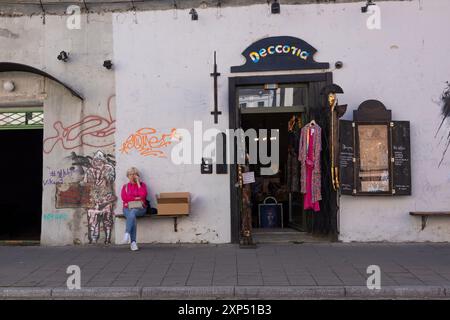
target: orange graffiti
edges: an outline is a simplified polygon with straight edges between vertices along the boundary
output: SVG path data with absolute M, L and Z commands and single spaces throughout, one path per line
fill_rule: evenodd
M 52 125 L 56 132 L 54 136 L 49 137 L 44 140 L 44 153 L 49 154 L 53 149 L 60 141 L 63 149 L 70 150 L 80 147 L 84 145 L 87 146 L 100 148 L 114 145 L 113 141 L 105 141 L 105 138 L 109 137 L 113 140 L 113 136 L 116 130 L 115 125 L 116 120 L 112 118 L 111 105 L 111 100 L 116 96 L 109 97 L 107 104 L 108 118 L 95 115 L 89 115 L 85 117 L 80 121 L 65 127 L 61 121 L 57 121 Z
M 165 153 L 159 149 L 166 147 L 171 144 L 176 137 L 176 129 L 171 130 L 170 134 L 162 134 L 160 138 L 156 135 L 157 130 L 153 128 L 141 128 L 134 133 L 130 135 L 120 148 L 120 152 L 128 154 L 131 149 L 137 149 L 140 155 L 147 156 L 153 156 L 162 158 L 166 158 Z

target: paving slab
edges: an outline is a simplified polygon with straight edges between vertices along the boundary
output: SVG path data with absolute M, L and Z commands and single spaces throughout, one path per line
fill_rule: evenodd
M 0 246 L 0 299 L 43 298 L 61 298 L 65 299 L 94 297 L 99 299 L 117 297 L 134 299 L 143 298 L 142 291 L 145 287 L 149 294 L 162 296 L 162 291 L 174 297 L 186 298 L 185 293 L 194 292 L 202 298 L 211 294 L 213 298 L 220 296 L 220 289 L 226 298 L 230 296 L 229 288 L 233 288 L 233 297 L 240 298 L 293 297 L 303 298 L 326 297 L 353 298 L 361 296 L 368 298 L 450 298 L 450 244 L 412 243 L 397 244 L 375 243 L 305 243 L 301 244 L 259 244 L 256 249 L 241 249 L 236 245 L 189 244 L 181 245 L 142 244 L 138 255 L 130 252 L 127 246 L 76 246 L 52 247 Z M 81 269 L 82 291 L 71 291 L 64 288 L 67 277 L 66 270 L 69 265 L 78 265 Z M 367 267 L 373 264 L 380 266 L 382 290 L 378 291 L 368 290 L 365 286 L 368 276 Z

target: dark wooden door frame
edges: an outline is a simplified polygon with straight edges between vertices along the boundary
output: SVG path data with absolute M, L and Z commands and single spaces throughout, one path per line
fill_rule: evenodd
M 240 116 L 236 102 L 236 89 L 238 86 L 249 85 L 255 85 L 273 83 L 285 84 L 292 83 L 305 83 L 326 81 L 328 84 L 332 84 L 332 72 L 327 72 L 323 73 L 298 74 L 286 75 L 253 76 L 229 77 L 229 129 L 237 129 L 240 124 Z M 231 162 L 230 167 L 230 188 L 231 240 L 232 243 L 239 243 L 240 235 L 240 217 L 238 188 L 236 186 L 237 180 L 237 165 Z M 335 215 L 337 221 L 337 214 Z

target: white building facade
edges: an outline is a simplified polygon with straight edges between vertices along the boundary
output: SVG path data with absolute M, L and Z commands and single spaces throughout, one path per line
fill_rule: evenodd
M 138 243 L 222 243 L 237 242 L 239 223 L 232 215 L 233 197 L 232 165 L 225 174 L 201 174 L 200 164 L 175 164 L 171 153 L 180 140 L 163 137 L 184 128 L 192 133 L 192 161 L 199 160 L 194 145 L 195 134 L 213 128 L 224 132 L 233 126 L 230 122 L 230 78 L 265 77 L 332 74 L 332 81 L 344 89 L 338 101 L 349 105 L 343 119 L 351 120 L 353 111 L 366 99 L 380 100 L 392 113 L 392 119 L 410 121 L 411 159 L 411 196 L 340 196 L 336 216 L 336 241 L 387 241 L 398 242 L 419 241 L 450 242 L 450 219 L 446 217 L 430 217 L 423 231 L 420 217 L 409 216 L 412 211 L 450 211 L 450 157 L 442 159 L 448 127 L 446 122 L 436 137 L 437 129 L 442 120 L 441 97 L 449 79 L 450 61 L 447 57 L 450 44 L 442 33 L 450 29 L 450 3 L 442 0 L 423 1 L 377 1 L 378 12 L 370 14 L 360 12 L 364 2 L 281 4 L 281 14 L 270 14 L 266 2 L 249 5 L 197 8 L 198 21 L 191 20 L 188 9 L 162 9 L 81 15 L 81 29 L 67 29 L 67 16 L 47 15 L 45 25 L 40 16 L 0 17 L 0 62 L 31 66 L 56 78 L 79 95 L 43 75 L 16 70 L 0 72 L 0 82 L 14 81 L 15 91 L 0 93 L 0 107 L 4 111 L 26 110 L 27 106 L 41 107 L 44 113 L 43 138 L 42 203 L 40 241 L 43 245 L 84 244 L 111 239 L 111 243 L 119 243 L 125 228 L 124 219 L 112 216 L 121 213 L 120 189 L 126 181 L 126 170 L 132 166 L 138 167 L 148 187 L 150 203 L 156 204 L 156 195 L 162 192 L 191 192 L 191 214 L 180 219 L 175 233 L 172 219 L 140 219 L 138 223 Z M 257 40 L 282 36 L 300 38 L 315 48 L 314 61 L 329 62 L 329 68 L 315 69 L 231 73 L 231 67 L 245 64 L 242 52 Z M 218 123 L 214 123 L 214 85 L 213 81 L 214 51 L 217 55 L 218 78 L 217 93 L 219 110 Z M 69 52 L 69 61 L 63 62 L 56 58 L 62 49 Z M 104 60 L 112 60 L 113 67 L 110 71 L 102 66 Z M 97 214 L 101 220 L 96 231 L 92 218 Z M 342 68 L 335 68 L 336 61 L 342 61 Z M 203 149 L 211 142 L 204 138 Z

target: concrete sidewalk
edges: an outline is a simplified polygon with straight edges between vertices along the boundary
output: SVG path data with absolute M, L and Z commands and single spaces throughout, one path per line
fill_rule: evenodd
M 66 298 L 179 299 L 204 298 L 243 299 L 360 298 L 450 298 L 450 244 L 363 244 L 311 243 L 307 244 L 261 244 L 255 249 L 241 249 L 236 245 L 141 245 L 139 252 L 131 252 L 126 246 L 0 247 L 0 298 L 45 298 L 62 299 Z M 82 290 L 66 290 L 67 277 L 66 270 L 69 265 L 78 265 L 81 269 Z M 366 270 L 369 265 L 378 265 L 381 269 L 381 290 L 368 290 L 366 286 L 367 275 Z

